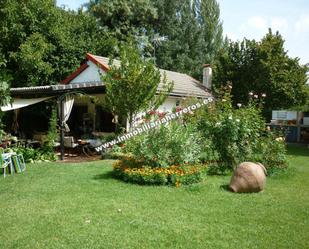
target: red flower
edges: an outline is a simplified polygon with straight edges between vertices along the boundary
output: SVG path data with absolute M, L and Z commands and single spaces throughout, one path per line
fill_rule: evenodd
M 178 112 L 182 110 L 182 108 L 180 107 L 176 107 L 176 112 Z

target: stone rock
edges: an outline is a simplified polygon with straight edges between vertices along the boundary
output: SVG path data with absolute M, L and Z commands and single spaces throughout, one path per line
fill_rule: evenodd
M 247 162 L 243 162 L 236 168 L 231 179 L 229 187 L 233 192 L 242 193 L 244 193 L 259 192 L 263 190 L 265 185 L 267 172 L 265 168 L 262 164 L 258 163 Z

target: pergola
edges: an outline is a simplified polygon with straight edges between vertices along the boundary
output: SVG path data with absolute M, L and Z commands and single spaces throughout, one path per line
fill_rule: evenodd
M 61 159 L 62 161 L 64 158 L 64 134 L 66 121 L 70 114 L 72 108 L 73 102 L 69 100 L 73 99 L 67 97 L 77 93 L 88 94 L 104 94 L 106 89 L 102 82 L 88 82 L 84 83 L 79 83 L 64 85 L 52 85 L 31 87 L 11 88 L 10 92 L 12 99 L 12 103 L 1 107 L 1 111 L 8 111 L 27 107 L 27 106 L 31 105 L 51 99 L 55 99 L 58 104 L 58 115 L 60 123 L 60 137 Z

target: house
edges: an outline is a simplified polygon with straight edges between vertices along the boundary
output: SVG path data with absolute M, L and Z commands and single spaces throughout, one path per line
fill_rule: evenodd
M 211 69 L 209 64 L 205 64 L 203 72 L 204 78 L 203 83 L 200 82 L 186 74 L 160 69 L 161 75 L 166 74 L 167 80 L 174 82 L 174 87 L 165 101 L 158 109 L 158 111 L 165 112 L 170 112 L 175 108 L 180 105 L 184 98 L 188 97 L 207 98 L 211 97 L 210 89 L 211 85 Z M 76 97 L 70 120 L 69 125 L 73 123 L 74 119 L 74 126 L 86 126 L 82 129 L 86 131 L 92 130 L 98 133 L 103 132 L 113 132 L 114 128 L 113 117 L 111 113 L 104 111 L 100 102 L 90 101 L 86 98 L 82 98 Z M 85 60 L 82 63 L 80 67 L 61 82 L 63 85 L 70 86 L 81 84 L 87 85 L 88 84 L 105 84 L 101 81 L 101 77 L 109 68 L 109 58 L 95 55 L 87 53 Z M 104 93 L 100 94 L 94 94 L 92 95 L 102 100 L 104 97 Z M 120 65 L 120 61 L 114 60 L 115 67 Z
M 79 92 L 84 94 L 80 96 L 74 94 L 74 101 L 69 101 L 72 105 L 65 121 L 69 126 L 71 135 L 78 137 L 87 136 L 95 134 L 99 136 L 114 132 L 115 126 L 113 119 L 113 115 L 102 107 L 102 100 L 104 99 L 105 91 L 104 82 L 101 81 L 101 75 L 105 73 L 109 68 L 109 59 L 106 57 L 98 56 L 88 53 L 78 69 L 72 73 L 58 85 L 32 87 L 12 88 L 11 95 L 14 99 L 13 105 L 0 108 L 5 111 L 12 110 L 21 109 L 17 114 L 23 117 L 22 113 L 28 108 L 23 108 L 24 107 L 48 100 L 57 98 L 58 101 L 66 101 L 61 97 L 68 94 Z M 160 69 L 161 74 L 166 74 L 167 80 L 174 82 L 174 87 L 165 101 L 158 109 L 162 112 L 169 112 L 181 104 L 184 99 L 189 97 L 204 98 L 212 98 L 210 91 L 211 85 L 211 67 L 206 63 L 203 67 L 203 83 L 185 74 Z M 120 61 L 114 60 L 115 66 L 120 65 Z M 34 129 L 36 121 L 29 127 Z M 37 122 L 43 122 L 40 118 L 36 117 Z M 19 129 L 23 129 L 22 125 L 19 125 Z M 41 129 L 40 133 L 45 133 Z

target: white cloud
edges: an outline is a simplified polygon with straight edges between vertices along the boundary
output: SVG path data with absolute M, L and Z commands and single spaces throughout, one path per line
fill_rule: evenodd
M 288 36 L 291 31 L 292 31 L 293 25 L 291 25 L 289 19 L 285 17 L 275 16 L 268 17 L 258 16 L 252 16 L 247 18 L 245 22 L 241 25 L 233 32 L 233 36 L 229 37 L 233 40 L 235 40 L 235 37 L 240 38 L 245 37 L 249 39 L 253 39 L 260 40 L 267 33 L 269 28 L 271 28 L 273 32 L 279 31 L 282 35 L 287 36 Z
M 309 16 L 307 15 L 303 15 L 305 16 L 301 16 L 295 24 L 295 31 L 298 33 L 309 33 Z
M 232 32 L 226 32 L 225 35 L 230 39 L 235 41 L 239 38 L 238 35 Z
M 309 15 L 302 15 L 298 19 L 297 18 L 293 24 L 291 35 L 287 37 L 286 42 L 287 40 L 287 46 L 289 49 L 290 54 L 294 57 L 298 57 L 301 58 L 301 63 L 306 64 L 304 63 L 309 63 L 309 51 L 308 47 L 309 41 Z
M 259 16 L 253 16 L 248 19 L 244 25 L 242 25 L 241 29 L 244 30 L 251 30 L 251 32 L 254 32 L 254 30 L 260 32 L 267 32 L 268 28 L 270 28 L 274 31 L 278 31 L 281 33 L 287 32 L 288 28 L 289 28 L 289 24 L 287 19 L 282 17 L 273 17 L 267 18 Z
M 235 27 L 235 31 L 236 30 L 234 34 L 238 34 L 239 39 L 243 39 L 243 37 L 245 37 L 249 39 L 260 39 L 267 31 L 268 27 L 267 23 L 267 19 L 263 17 L 259 16 L 251 16 L 238 27 L 239 28 Z
M 218 0 L 220 3 L 222 18 L 224 22 L 224 33 L 233 40 L 242 40 L 243 38 L 259 40 L 268 32 L 268 28 L 271 27 L 274 33 L 277 29 L 285 41 L 285 49 L 288 50 L 288 55 L 292 57 L 299 57 L 302 64 L 309 63 L 309 51 L 308 47 L 309 43 L 309 0 L 284 1 L 274 0 L 232 0 Z
M 267 20 L 264 18 L 260 16 L 255 16 L 250 18 L 249 18 L 248 22 L 247 22 L 249 26 L 250 26 L 257 29 L 262 30 L 268 29 L 267 28 Z
M 280 17 L 273 17 L 275 18 L 271 18 L 270 23 L 270 27 L 271 27 L 273 31 L 279 31 L 280 33 L 284 33 L 288 30 L 289 26 L 287 19 Z

